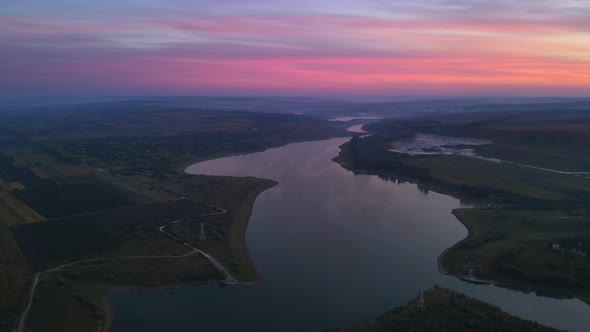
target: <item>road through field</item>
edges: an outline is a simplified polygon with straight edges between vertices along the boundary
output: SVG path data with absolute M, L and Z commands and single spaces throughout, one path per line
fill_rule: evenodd
M 530 165 L 522 164 L 504 160 L 500 160 L 504 163 L 529 168 L 545 171 L 555 173 L 567 175 L 573 175 L 586 177 L 590 176 L 590 172 L 583 172 L 567 171 L 557 170 L 539 167 Z
M 174 224 L 197 217 L 208 217 L 228 213 L 225 209 L 213 205 L 207 202 L 192 199 L 182 195 L 158 188 L 129 179 L 121 175 L 111 173 L 103 169 L 99 169 L 99 171 L 105 172 L 116 176 L 120 178 L 145 187 L 151 190 L 156 190 L 164 193 L 169 194 L 181 199 L 191 200 L 211 207 L 217 210 L 216 212 L 195 216 L 178 219 L 158 228 L 160 232 L 176 241 L 182 242 L 183 245 L 191 250 L 183 255 L 166 255 L 144 256 L 126 256 L 81 260 L 67 263 L 51 269 L 35 274 L 30 290 L 27 303 L 19 321 L 18 332 L 24 332 L 26 320 L 32 306 L 36 289 L 43 275 L 50 273 L 70 270 L 78 268 L 87 267 L 85 266 L 77 267 L 76 265 L 85 263 L 100 262 L 100 265 L 115 261 L 135 259 L 174 259 L 186 257 L 198 253 L 202 255 L 210 261 L 224 276 L 226 285 L 235 285 L 239 283 L 238 281 L 219 261 L 209 254 L 193 246 L 170 233 L 164 230 L 170 225 Z

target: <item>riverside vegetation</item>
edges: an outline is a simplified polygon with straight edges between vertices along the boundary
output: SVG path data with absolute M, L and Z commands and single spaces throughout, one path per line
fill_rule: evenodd
M 438 116 L 421 119 L 403 120 L 387 120 L 364 127 L 373 134 L 365 137 L 356 137 L 342 146 L 340 155 L 335 160 L 350 171 L 374 173 L 387 177 L 399 177 L 411 180 L 426 188 L 482 203 L 482 208 L 452 211 L 469 230 L 468 237 L 442 254 L 439 261 L 441 271 L 467 280 L 489 282 L 555 297 L 576 297 L 590 304 L 590 271 L 590 176 L 587 159 L 590 142 L 590 112 L 583 110 L 523 112 L 484 112 Z M 410 138 L 416 133 L 484 139 L 494 143 L 475 147 L 476 157 L 437 154 L 409 155 L 389 151 L 392 142 Z

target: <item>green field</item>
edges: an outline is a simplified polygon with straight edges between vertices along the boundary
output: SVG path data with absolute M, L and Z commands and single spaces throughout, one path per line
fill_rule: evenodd
M 4 192 L 0 192 L 0 227 L 40 221 L 44 219 L 41 215 L 16 198 L 9 193 Z
M 22 249 L 28 251 L 28 246 L 34 246 L 34 250 L 37 254 L 26 255 L 31 257 L 30 265 L 37 267 L 42 267 L 49 268 L 72 259 L 107 250 L 121 243 L 117 236 L 101 225 L 95 222 L 87 221 L 84 217 L 77 220 L 67 219 L 57 219 L 39 223 L 30 226 L 31 232 L 30 232 L 33 243 L 29 244 L 24 238 L 20 244 Z M 38 258 L 41 262 L 36 262 Z
M 552 169 L 566 171 L 590 171 L 590 146 L 573 145 L 567 144 L 565 146 L 560 144 L 550 143 L 500 142 L 498 143 L 480 147 L 477 148 L 478 153 L 485 156 L 523 164 Z
M 543 201 L 552 201 L 555 205 L 567 200 L 568 205 L 583 205 L 590 201 L 590 179 L 571 175 L 564 175 L 503 163 L 497 163 L 465 157 L 455 156 L 433 156 L 431 157 L 407 157 L 402 159 L 404 163 L 421 168 L 427 169 L 432 180 L 452 188 L 490 197 L 501 197 L 506 200 L 510 200 L 514 203 L 525 203 L 528 199 L 534 202 Z
M 586 210 L 532 210 L 510 209 L 460 209 L 452 212 L 468 228 L 469 234 L 467 238 L 446 251 L 440 258 L 441 268 L 445 273 L 467 277 L 473 277 L 484 280 L 492 280 L 497 283 L 521 287 L 527 289 L 531 288 L 558 297 L 577 297 L 586 302 L 590 302 L 590 257 L 590 213 Z M 578 254 L 569 252 L 573 249 L 580 250 Z M 561 249 L 552 248 L 553 244 L 559 245 Z
M 494 140 L 495 144 L 479 147 L 478 152 L 484 155 L 513 162 L 547 168 L 566 171 L 590 171 L 590 121 L 586 120 L 562 121 L 536 123 L 534 114 L 527 120 L 525 115 L 517 124 L 512 123 L 492 122 L 480 129 L 481 133 L 487 137 Z
M 71 178 L 72 183 L 60 183 L 56 181 L 48 179 L 40 179 L 36 182 L 28 185 L 26 189 L 13 192 L 15 196 L 40 213 L 49 218 L 55 218 L 120 207 L 134 204 L 134 198 L 131 192 L 127 192 L 122 188 L 113 186 L 97 177 L 91 176 L 84 176 Z

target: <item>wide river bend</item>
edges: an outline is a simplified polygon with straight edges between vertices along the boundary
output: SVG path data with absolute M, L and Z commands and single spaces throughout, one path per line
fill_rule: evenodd
M 437 257 L 447 248 L 465 237 L 468 231 L 450 214 L 452 209 L 469 205 L 449 196 L 420 190 L 415 184 L 389 181 L 370 175 L 355 175 L 331 161 L 347 138 L 336 138 L 323 141 L 296 143 L 262 152 L 217 159 L 192 165 L 185 170 L 193 174 L 253 176 L 277 180 L 279 185 L 261 194 L 255 204 L 246 236 L 250 254 L 261 278 L 256 284 L 221 288 L 213 285 L 138 292 L 130 291 L 118 292 L 110 296 L 115 314 L 112 328 L 113 332 L 156 331 L 319 331 L 326 328 L 343 326 L 366 319 L 405 303 L 421 291 L 436 284 L 451 288 L 496 305 L 513 314 L 545 324 L 573 331 L 586 331 L 590 323 L 590 306 L 578 300 L 558 300 L 487 285 L 475 285 L 438 273 Z

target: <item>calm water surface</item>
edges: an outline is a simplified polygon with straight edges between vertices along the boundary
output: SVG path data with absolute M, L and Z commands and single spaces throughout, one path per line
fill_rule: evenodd
M 280 184 L 260 195 L 255 204 L 247 233 L 247 241 L 250 252 L 261 278 L 256 284 L 222 288 L 215 286 L 184 287 L 173 290 L 117 293 L 111 296 L 115 314 L 112 330 L 116 332 L 148 331 L 318 331 L 326 328 L 342 326 L 365 319 L 405 303 L 423 290 L 438 284 L 495 304 L 516 315 L 573 331 L 585 331 L 590 324 L 590 307 L 577 300 L 557 300 L 485 285 L 473 285 L 438 273 L 437 257 L 444 250 L 466 236 L 467 231 L 451 214 L 451 209 L 467 206 L 454 198 L 432 192 L 422 192 L 414 184 L 390 182 L 374 176 L 354 175 L 330 160 L 339 153 L 338 147 L 348 139 L 338 138 L 325 141 L 298 143 L 257 153 L 218 159 L 190 166 L 186 171 L 195 174 L 254 176 L 277 180 Z

